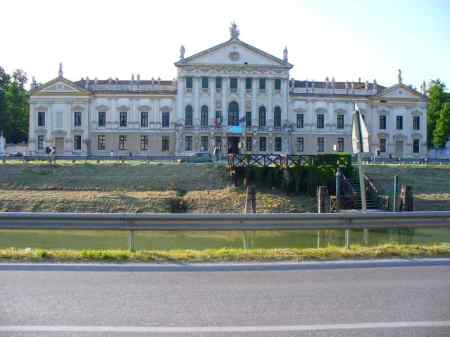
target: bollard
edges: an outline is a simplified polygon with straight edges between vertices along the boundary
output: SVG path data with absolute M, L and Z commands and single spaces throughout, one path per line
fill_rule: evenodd
M 135 250 L 135 239 L 134 230 L 129 230 L 128 233 L 128 247 L 130 252 L 134 252 Z
M 348 249 L 350 248 L 350 230 L 346 229 L 348 230 L 345 230 L 345 248 Z
M 396 212 L 397 210 L 397 202 L 398 196 L 397 198 L 398 190 L 398 177 L 396 174 L 394 177 L 394 182 L 393 199 L 393 212 Z

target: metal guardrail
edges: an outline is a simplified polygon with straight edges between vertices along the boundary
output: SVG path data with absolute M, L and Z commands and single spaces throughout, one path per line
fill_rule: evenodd
M 143 214 L 121 213 L 45 213 L 23 212 L 0 212 L 0 229 L 41 230 L 120 230 L 129 232 L 129 249 L 134 251 L 134 231 L 229 231 L 233 230 L 244 231 L 267 230 L 346 230 L 346 247 L 350 246 L 349 229 L 416 228 L 433 228 L 450 227 L 450 211 L 414 212 L 371 212 L 349 211 L 340 213 L 299 213 L 291 214 L 287 213 L 275 214 Z

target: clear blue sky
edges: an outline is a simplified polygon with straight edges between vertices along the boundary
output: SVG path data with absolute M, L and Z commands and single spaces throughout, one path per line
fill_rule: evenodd
M 185 44 L 187 56 L 229 39 L 228 27 L 231 21 L 236 21 L 241 31 L 242 40 L 279 57 L 286 44 L 289 50 L 289 61 L 295 65 L 291 75 L 298 79 L 323 80 L 328 76 L 339 80 L 376 79 L 380 84 L 391 85 L 397 82 L 397 69 L 402 68 L 404 82 L 419 87 L 421 81 L 440 78 L 450 87 L 450 0 L 350 1 L 337 0 L 331 1 L 255 1 L 233 0 L 221 1 L 193 0 L 189 1 L 103 0 L 42 0 L 38 1 L 6 0 L 2 4 L 0 65 L 11 71 L 16 68 L 22 68 L 41 83 L 56 77 L 59 61 L 64 62 L 64 76 L 75 81 L 85 76 L 103 78 L 112 77 L 131 78 L 131 73 L 140 73 L 142 78 L 160 77 L 167 79 L 176 77 L 176 70 L 173 64 L 177 59 L 180 44 Z

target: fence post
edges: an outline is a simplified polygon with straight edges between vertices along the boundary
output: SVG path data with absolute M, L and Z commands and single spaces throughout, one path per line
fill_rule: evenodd
M 318 186 L 317 193 L 317 197 L 318 213 L 329 213 L 330 211 L 329 206 L 330 208 L 330 204 L 328 188 L 325 186 Z M 320 230 L 318 230 L 317 233 L 317 248 L 320 248 Z
M 394 183 L 393 200 L 393 212 L 396 212 L 397 210 L 397 198 L 398 190 L 397 192 L 398 186 L 398 177 L 396 174 L 394 177 Z
M 130 252 L 134 252 L 135 250 L 135 235 L 134 230 L 129 230 L 128 233 L 128 247 Z
M 342 189 L 342 171 L 341 167 L 338 166 L 336 170 L 336 206 L 335 204 L 336 212 L 338 212 L 342 207 L 341 199 Z

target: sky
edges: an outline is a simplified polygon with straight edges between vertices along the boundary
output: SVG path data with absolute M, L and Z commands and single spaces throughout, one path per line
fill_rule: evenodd
M 369 80 L 387 86 L 397 83 L 397 71 L 401 68 L 404 83 L 419 87 L 423 80 L 442 79 L 450 88 L 450 0 L 398 0 L 394 1 L 376 0 L 318 0 L 314 1 L 274 0 L 179 1 L 169 0 L 2 0 L 0 27 L 0 65 L 9 72 L 19 68 L 42 84 L 57 76 L 59 62 L 63 62 L 64 77 L 74 81 L 84 77 L 104 79 L 110 78 L 130 79 L 132 73 L 139 73 L 142 79 L 158 78 L 171 79 L 176 77 L 176 69 L 173 63 L 177 61 L 181 43 L 185 46 L 187 56 L 228 40 L 230 23 L 235 20 L 241 33 L 240 40 L 281 58 L 285 45 L 289 51 L 289 62 L 295 65 L 290 74 L 293 78 L 322 81 L 327 77 L 335 77 L 336 81 Z

